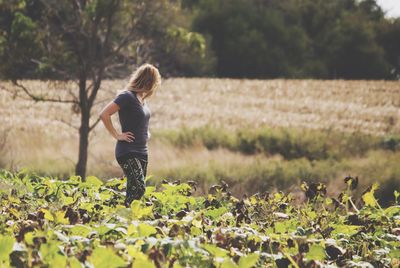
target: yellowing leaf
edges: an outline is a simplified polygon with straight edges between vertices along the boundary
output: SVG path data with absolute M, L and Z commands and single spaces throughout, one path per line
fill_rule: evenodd
M 127 235 L 129 236 L 137 232 L 137 229 L 135 225 L 131 224 L 130 224 L 127 229 Z
M 107 268 L 120 267 L 124 267 L 127 265 L 125 261 L 119 256 L 110 248 L 102 247 L 99 246 L 94 249 L 90 257 L 89 258 L 89 262 L 93 264 L 95 268 Z
M 56 211 L 55 214 L 55 219 L 57 223 L 63 224 L 67 224 L 69 223 L 68 218 L 63 217 L 65 216 L 65 212 L 61 211 Z
M 152 214 L 153 206 L 149 206 L 147 207 L 141 208 L 141 202 L 138 200 L 134 200 L 131 204 L 132 218 L 135 219 L 140 219 L 144 217 L 148 216 Z
M 42 208 L 41 210 L 44 214 L 44 218 L 50 221 L 54 221 L 54 218 L 50 211 L 46 209 Z
M 221 216 L 222 215 L 229 210 L 225 207 L 219 207 L 221 208 L 214 209 L 210 209 L 205 212 L 204 215 L 212 218 L 213 219 L 214 219 Z
M 325 248 L 319 245 L 315 244 L 313 245 L 311 245 L 309 249 L 309 252 L 307 252 L 306 257 L 307 259 L 312 260 L 316 260 L 321 261 L 325 260 L 326 256 L 326 254 L 324 249 Z
M 69 267 L 72 268 L 81 268 L 82 266 L 78 259 L 75 258 L 77 257 L 71 257 L 67 260 L 69 264 Z
M 13 246 L 15 242 L 15 240 L 13 237 L 9 236 L 1 236 L 0 234 L 0 264 L 5 261 L 8 262 L 9 258 L 9 254 L 13 251 Z
M 332 234 L 342 234 L 351 235 L 349 236 L 356 234 L 358 232 L 359 226 L 349 225 L 333 225 L 334 231 L 333 229 Z
M 193 236 L 197 236 L 202 234 L 202 230 L 200 228 L 193 226 L 191 228 L 191 235 Z
M 237 265 L 236 264 L 231 258 L 225 258 L 221 264 L 220 267 L 223 268 L 235 268 L 239 266 Z
M 87 177 L 86 178 L 86 183 L 91 184 L 91 185 L 99 187 L 99 186 L 103 185 L 103 182 L 101 180 L 94 176 L 89 176 Z
M 140 223 L 137 229 L 140 237 L 146 237 L 151 235 L 157 233 L 157 230 L 152 226 L 147 224 L 141 223 Z
M 131 256 L 135 258 L 134 259 L 132 267 L 135 268 L 142 268 L 146 267 L 151 268 L 156 268 L 155 264 L 149 259 L 147 255 L 146 255 L 141 252 L 136 252 Z
M 71 235 L 73 235 L 85 237 L 88 235 L 91 230 L 92 229 L 84 225 L 80 224 L 76 224 L 70 229 Z
M 32 232 L 27 232 L 26 234 L 25 232 L 24 239 L 27 245 L 33 245 L 33 243 L 34 233 Z
M 65 205 L 69 205 L 73 203 L 74 201 L 75 200 L 71 197 L 69 196 L 64 198 L 64 203 Z
M 379 185 L 378 183 L 374 183 L 371 188 L 371 190 L 363 195 L 362 197 L 365 204 L 365 205 L 374 207 L 377 206 L 377 202 L 374 196 L 374 193 L 376 189 L 377 189 Z
M 211 244 L 207 244 L 203 245 L 203 248 L 209 252 L 212 255 L 216 257 L 225 257 L 229 254 L 228 253 L 225 249 L 223 249 Z
M 255 253 L 244 256 L 243 255 L 240 259 L 238 264 L 239 268 L 250 268 L 254 266 L 257 262 L 259 257 L 259 255 Z

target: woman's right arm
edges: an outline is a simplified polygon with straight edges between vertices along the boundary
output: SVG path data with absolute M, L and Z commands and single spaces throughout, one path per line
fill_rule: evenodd
M 99 116 L 105 126 L 109 132 L 114 138 L 118 140 L 132 142 L 135 138 L 132 132 L 130 132 L 118 133 L 117 131 L 112 124 L 111 115 L 115 113 L 120 109 L 118 105 L 114 102 L 112 101 L 106 105 L 100 113 Z

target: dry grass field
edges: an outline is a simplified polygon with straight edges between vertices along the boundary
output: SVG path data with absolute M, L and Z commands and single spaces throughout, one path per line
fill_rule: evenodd
M 295 80 L 243 80 L 221 79 L 193 79 L 175 78 L 165 80 L 154 98 L 149 101 L 152 114 L 150 131 L 197 127 L 206 125 L 235 130 L 246 128 L 257 128 L 262 126 L 322 129 L 330 129 L 347 132 L 362 132 L 375 135 L 400 134 L 400 83 L 380 81 L 339 81 Z M 27 98 L 22 91 L 12 94 L 15 89 L 8 82 L 1 82 L 0 99 L 0 164 L 4 167 L 12 169 L 27 167 L 42 173 L 66 175 L 72 173 L 78 152 L 78 142 L 77 129 L 80 119 L 71 105 L 54 103 L 35 103 Z M 168 170 L 203 163 L 207 166 L 215 162 L 226 165 L 241 163 L 251 164 L 269 160 L 264 156 L 247 156 L 225 150 L 209 151 L 203 148 L 180 149 L 153 139 L 150 145 L 150 174 L 169 174 Z M 115 142 L 102 125 L 98 124 L 90 136 L 88 172 L 100 177 L 123 175 L 114 158 Z M 74 84 L 48 83 L 37 81 L 24 81 L 24 85 L 33 89 L 36 93 L 67 98 L 76 92 Z M 114 98 L 117 91 L 123 88 L 126 80 L 104 81 L 93 111 L 93 122 L 103 106 Z M 117 115 L 114 119 L 115 126 L 119 128 Z M 1 139 L 7 141 L 2 145 Z

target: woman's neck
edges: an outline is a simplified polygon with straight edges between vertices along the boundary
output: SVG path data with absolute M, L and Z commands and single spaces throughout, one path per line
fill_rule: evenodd
M 137 92 L 136 94 L 139 100 L 143 105 L 144 103 L 145 92 Z

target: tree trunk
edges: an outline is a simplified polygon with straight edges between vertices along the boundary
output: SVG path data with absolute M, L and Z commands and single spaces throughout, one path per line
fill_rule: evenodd
M 80 76 L 79 83 L 79 102 L 81 118 L 81 122 L 79 130 L 79 150 L 78 161 L 76 165 L 75 174 L 82 177 L 82 181 L 86 181 L 86 170 L 88 154 L 88 141 L 90 129 L 89 123 L 90 121 L 90 108 L 88 104 L 88 99 L 86 89 L 86 73 L 83 71 Z
M 75 171 L 76 175 L 82 176 L 81 177 L 84 182 L 85 181 L 88 153 L 88 149 L 89 127 L 90 112 L 82 110 L 81 111 L 81 125 L 79 131 L 79 152 L 78 161 L 76 165 L 76 169 Z

